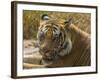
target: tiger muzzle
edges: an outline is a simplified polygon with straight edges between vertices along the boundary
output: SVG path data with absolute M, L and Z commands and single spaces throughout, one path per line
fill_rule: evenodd
M 58 54 L 55 50 L 49 50 L 45 48 L 41 48 L 43 49 L 40 49 L 40 52 L 43 57 L 43 59 L 48 60 L 56 60 L 58 57 L 57 53 Z

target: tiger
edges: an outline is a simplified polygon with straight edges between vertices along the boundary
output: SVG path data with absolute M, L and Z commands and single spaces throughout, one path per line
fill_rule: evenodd
M 34 60 L 31 65 L 30 63 L 27 64 L 26 62 L 24 65 L 25 67 L 30 68 L 45 68 L 43 67 L 47 68 L 50 67 L 48 68 L 55 67 L 62 67 L 85 66 L 90 66 L 91 64 L 91 57 L 90 59 L 91 54 L 89 53 L 91 53 L 90 49 L 91 47 L 90 43 L 91 41 L 90 34 L 89 34 L 84 31 L 80 29 L 72 23 L 72 19 L 62 21 L 58 19 L 53 19 L 49 17 L 49 16 L 45 14 L 45 16 L 44 14 L 41 18 L 39 29 L 38 27 L 37 39 L 36 43 L 35 43 L 39 49 L 39 56 L 41 56 L 42 57 L 38 57 L 37 53 L 36 56 L 37 54 L 37 58 L 33 56 Z M 37 64 L 36 62 L 37 60 Z
M 42 14 L 40 25 L 38 30 L 37 37 L 38 42 L 39 52 L 42 56 L 41 65 L 45 65 L 45 67 L 60 67 L 77 66 L 89 66 L 90 64 L 90 35 L 87 33 L 78 28 L 73 24 L 72 23 L 72 19 L 70 19 L 67 21 L 58 21 L 60 20 L 49 18 L 51 17 L 46 14 L 44 14 L 43 16 Z M 74 37 L 74 41 L 73 39 Z
M 72 48 L 72 43 L 70 37 L 69 38 L 67 33 L 61 24 L 60 22 L 55 19 L 53 19 L 49 20 L 48 16 L 46 15 L 43 17 L 42 18 L 43 22 L 41 23 L 38 31 L 37 38 L 39 42 L 39 51 L 40 53 L 43 57 L 42 63 L 45 64 L 49 64 L 53 62 L 55 62 L 62 56 L 68 55 Z

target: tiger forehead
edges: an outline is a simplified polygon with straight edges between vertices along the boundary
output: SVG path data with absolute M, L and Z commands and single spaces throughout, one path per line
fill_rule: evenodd
M 46 33 L 46 37 L 50 39 L 52 38 L 53 34 L 53 26 L 52 28 L 53 24 L 48 24 L 44 26 L 48 29 Z
M 63 25 L 59 24 L 51 23 L 47 23 L 49 24 L 43 24 L 42 23 L 41 28 L 44 27 L 50 29 L 51 27 L 52 30 L 57 28 L 62 29 L 63 29 Z
M 55 19 L 51 19 L 46 21 L 42 21 L 41 20 L 40 25 L 49 25 L 47 24 L 53 25 L 51 24 L 59 25 L 63 25 L 64 24 L 64 20 Z
M 48 29 L 48 31 L 53 31 L 54 29 L 59 30 L 60 30 L 64 29 L 62 25 L 56 24 L 52 24 L 54 23 L 50 24 L 46 24 L 41 26 Z

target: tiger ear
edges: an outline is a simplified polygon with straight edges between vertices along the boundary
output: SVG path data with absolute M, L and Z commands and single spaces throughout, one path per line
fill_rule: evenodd
M 72 23 L 72 18 L 65 20 L 64 24 L 64 28 L 67 30 L 70 26 Z
M 72 24 L 72 18 L 68 19 L 70 20 L 65 20 L 64 25 L 68 25 L 68 26 Z
M 41 20 L 49 20 L 49 16 L 46 14 L 44 14 L 41 16 Z

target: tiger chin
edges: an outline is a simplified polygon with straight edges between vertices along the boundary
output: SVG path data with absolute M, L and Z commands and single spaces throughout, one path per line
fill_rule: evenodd
M 71 50 L 72 50 L 72 42 L 70 36 L 69 38 L 69 34 L 63 26 L 63 23 L 61 22 L 56 19 L 51 19 L 53 18 L 49 19 L 51 18 L 47 15 L 45 14 L 41 17 L 41 21 L 40 24 L 41 22 L 37 35 L 38 43 L 39 47 L 39 51 L 42 56 L 41 64 L 43 65 L 47 65 L 47 66 L 49 65 L 56 64 L 58 60 L 62 59 L 63 56 L 65 56 L 69 55 Z

